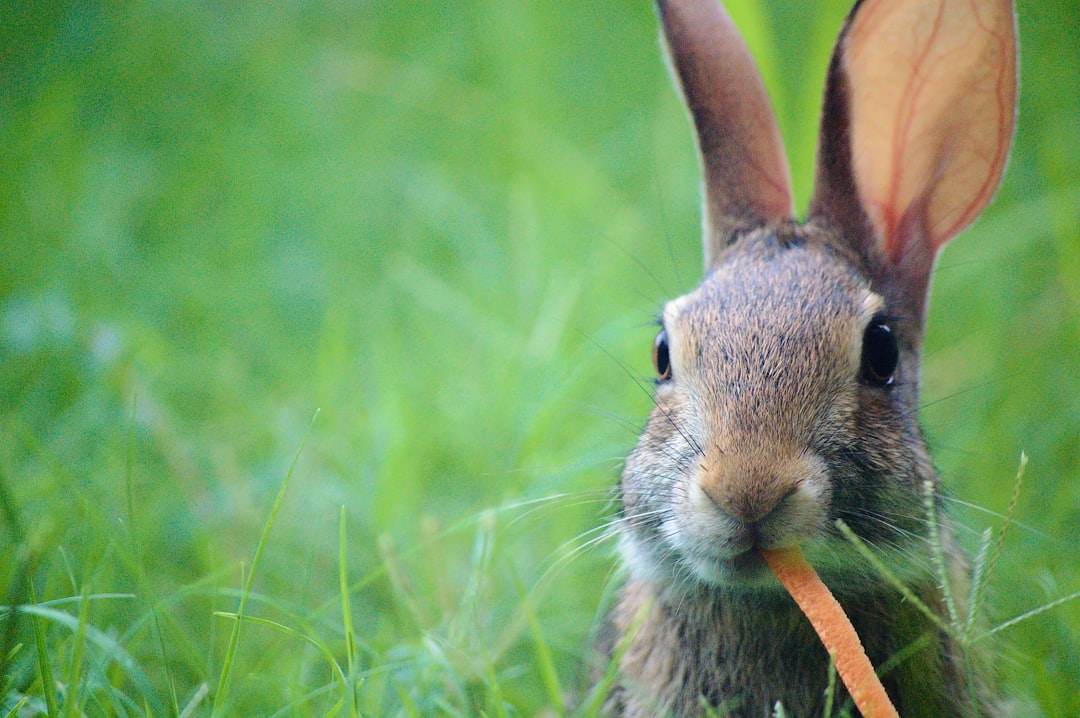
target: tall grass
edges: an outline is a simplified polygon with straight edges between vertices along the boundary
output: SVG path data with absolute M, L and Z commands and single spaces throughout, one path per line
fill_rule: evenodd
M 693 286 L 699 273 L 697 168 L 688 123 L 660 58 L 654 14 L 648 3 L 416 2 L 5 4 L 0 29 L 0 481 L 1 715 L 182 716 L 241 715 L 562 715 L 560 699 L 595 708 L 585 680 L 589 635 L 612 582 L 612 543 L 602 540 L 612 482 L 650 404 L 633 378 L 647 375 L 652 316 L 663 300 Z M 994 626 L 1080 588 L 1080 501 L 1080 155 L 1079 39 L 1071 1 L 1021 2 L 1022 104 L 1015 152 L 998 200 L 938 262 L 924 370 L 924 421 L 973 557 L 994 514 L 1015 517 L 982 602 Z M 731 4 L 765 70 L 791 156 L 798 197 L 806 201 L 823 65 L 847 3 L 743 2 Z M 999 631 L 1008 690 L 1049 716 L 1080 715 L 1080 643 L 1080 606 L 1066 603 Z M 1012 474 L 1021 450 L 1030 456 L 1025 487 L 1012 511 Z

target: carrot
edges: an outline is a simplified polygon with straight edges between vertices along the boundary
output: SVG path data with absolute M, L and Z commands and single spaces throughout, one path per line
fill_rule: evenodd
M 762 555 L 783 586 L 788 591 L 811 624 L 832 656 L 838 673 L 864 718 L 900 718 L 875 671 L 852 624 L 838 602 L 797 547 L 772 550 L 761 550 Z

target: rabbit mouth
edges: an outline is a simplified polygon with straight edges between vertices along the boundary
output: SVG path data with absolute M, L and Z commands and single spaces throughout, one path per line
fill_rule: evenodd
M 803 482 L 774 507 L 762 516 L 737 518 L 719 506 L 695 484 L 690 484 L 684 500 L 678 504 L 660 531 L 679 570 L 687 571 L 699 581 L 707 584 L 759 586 L 765 583 L 780 588 L 760 555 L 760 550 L 813 543 L 823 535 L 827 506 L 816 483 Z
M 722 558 L 706 556 L 689 556 L 684 559 L 685 563 L 700 582 L 713 585 L 729 587 L 760 588 L 781 588 L 756 547 L 735 556 Z
M 780 591 L 780 586 L 768 568 L 756 547 L 749 543 L 741 550 L 732 553 L 715 551 L 707 551 L 685 546 L 676 547 L 671 540 L 657 542 L 656 537 L 651 538 L 628 532 L 620 536 L 620 552 L 634 580 L 642 579 L 659 586 L 666 586 L 671 590 L 681 591 L 704 587 L 758 588 L 773 587 Z
M 708 528 L 672 522 L 658 527 L 659 536 L 623 535 L 620 548 L 633 574 L 642 578 L 648 578 L 660 585 L 715 587 L 734 589 L 782 589 L 761 555 L 760 549 L 805 543 L 802 537 L 796 537 L 788 531 L 764 531 L 752 525 L 742 524 L 719 526 L 714 524 Z
M 708 531 L 696 539 L 676 541 L 674 558 L 683 570 L 688 570 L 699 583 L 728 587 L 761 588 L 769 587 L 779 590 L 780 586 L 761 555 L 761 550 L 810 543 L 814 543 L 813 537 L 792 532 L 790 525 L 781 528 L 751 524 L 739 524 L 735 526 L 725 526 L 723 531 L 710 536 Z
M 784 591 L 760 553 L 762 549 L 799 545 L 818 561 L 828 541 L 828 537 L 815 530 L 796 531 L 789 521 L 785 527 L 757 527 L 737 522 L 718 522 L 715 514 L 709 525 L 675 520 L 666 521 L 646 531 L 624 531 L 620 536 L 620 552 L 633 579 L 642 579 L 676 592 L 720 589 L 738 591 Z

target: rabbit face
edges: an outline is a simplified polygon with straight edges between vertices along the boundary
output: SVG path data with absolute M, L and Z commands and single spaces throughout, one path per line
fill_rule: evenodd
M 841 517 L 867 540 L 906 551 L 911 547 L 904 537 L 919 532 L 922 447 L 917 428 L 909 420 L 915 405 L 914 371 L 917 358 L 897 325 L 901 348 L 895 377 L 867 376 L 864 342 L 869 327 L 889 315 L 884 300 L 835 248 L 806 227 L 780 232 L 762 229 L 745 234 L 729 246 L 699 288 L 665 306 L 662 322 L 671 376 L 658 382 L 656 404 L 640 442 L 627 460 L 620 484 L 624 524 L 622 548 L 632 574 L 670 585 L 701 583 L 748 587 L 775 584 L 756 549 L 800 545 L 827 571 L 854 570 L 853 551 L 833 525 Z

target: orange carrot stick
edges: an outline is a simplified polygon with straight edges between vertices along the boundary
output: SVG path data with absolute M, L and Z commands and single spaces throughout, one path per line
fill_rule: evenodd
M 833 658 L 838 673 L 864 718 L 900 718 L 874 670 L 855 630 L 839 603 L 806 560 L 798 547 L 772 550 L 762 550 L 762 555 L 779 580 L 806 616 Z

